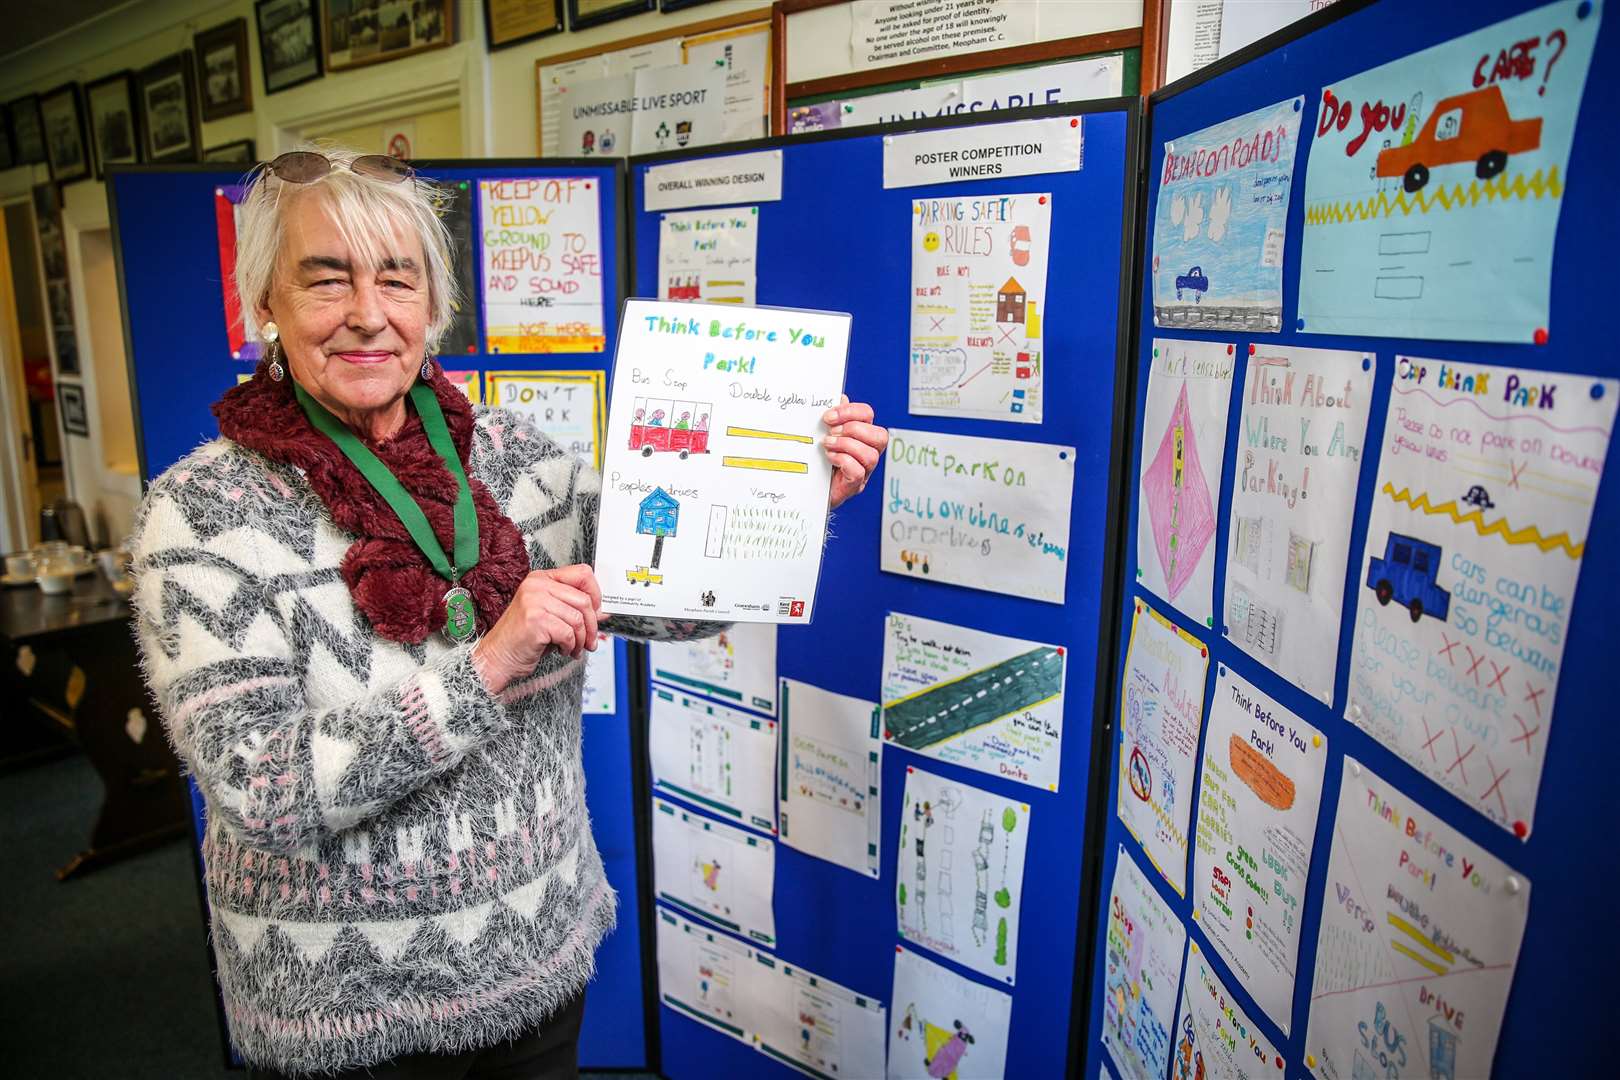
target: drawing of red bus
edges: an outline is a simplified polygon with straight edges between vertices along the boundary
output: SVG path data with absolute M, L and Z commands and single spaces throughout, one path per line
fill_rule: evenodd
M 645 457 L 657 452 L 677 453 L 682 460 L 693 454 L 707 454 L 712 403 L 666 399 L 636 398 L 633 403 L 634 412 L 628 449 L 639 450 Z

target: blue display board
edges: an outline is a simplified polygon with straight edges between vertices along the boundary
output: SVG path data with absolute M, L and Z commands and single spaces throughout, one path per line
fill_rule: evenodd
M 879 699 L 886 614 L 894 611 L 1069 648 L 1059 791 L 1054 793 L 921 757 L 891 744 L 883 750 L 881 876 L 877 881 L 778 843 L 774 895 L 778 958 L 890 1005 L 897 931 L 896 850 L 907 767 L 913 765 L 1030 804 L 1030 828 L 1006 1075 L 1055 1076 L 1067 1068 L 1076 965 L 1083 965 L 1092 883 L 1084 878 L 1080 828 L 1091 802 L 1092 717 L 1110 676 L 1095 663 L 1111 630 L 1111 484 L 1122 444 L 1116 433 L 1121 311 L 1133 187 L 1134 105 L 1116 101 L 1004 114 L 997 121 L 1032 116 L 1079 115 L 1085 137 L 1081 171 L 885 190 L 883 182 L 884 136 L 940 123 L 765 141 L 729 150 L 782 149 L 784 172 L 781 201 L 758 203 L 758 304 L 852 312 L 853 322 L 846 388 L 851 399 L 872 403 L 879 423 L 957 434 L 1071 445 L 1077 449 L 1065 606 L 879 572 L 879 530 L 885 486 L 881 467 L 866 492 L 833 514 L 813 625 L 779 630 L 778 674 L 863 700 Z M 1045 419 L 1041 425 L 908 415 L 912 201 L 918 198 L 1051 191 L 1053 211 L 1047 291 Z M 790 1075 L 786 1068 L 666 1006 L 661 1008 L 662 1071 L 671 1078 Z M 633 293 L 656 298 L 660 214 L 644 210 L 644 179 L 650 166 L 681 155 L 631 161 Z M 919 947 L 907 947 L 984 986 L 994 983 Z
M 202 442 L 218 436 L 210 406 L 253 365 L 232 359 L 225 316 L 215 213 L 215 190 L 241 182 L 240 172 L 192 166 L 137 166 L 110 170 L 108 188 L 125 323 L 128 359 L 143 482 L 148 482 Z M 621 897 L 618 929 L 602 943 L 597 955 L 598 976 L 589 990 L 580 1047 L 582 1066 L 640 1069 L 650 1063 L 650 1018 L 645 1003 L 643 908 L 636 902 L 642 891 L 638 779 L 639 749 L 633 738 L 630 667 L 643 664 L 640 647 L 616 641 L 616 712 L 585 717 L 584 749 L 588 808 L 609 881 Z M 606 337 L 614 340 L 624 280 L 622 249 L 623 165 L 615 162 L 564 161 L 419 163 L 422 173 L 446 184 L 467 184 L 473 197 L 474 292 L 482 245 L 476 195 L 479 179 L 589 177 L 599 184 Z M 440 357 L 450 370 L 605 370 L 611 361 L 606 353 L 491 356 L 473 351 Z M 482 349 L 481 326 L 475 349 Z
M 1342 717 L 1346 703 L 1353 628 L 1348 614 L 1369 594 L 1358 576 L 1397 355 L 1612 376 L 1620 370 L 1590 291 L 1613 259 L 1618 231 L 1606 191 L 1615 151 L 1605 89 L 1620 66 L 1613 20 L 1602 26 L 1568 166 L 1552 272 L 1550 337 L 1546 343 L 1517 345 L 1304 334 L 1297 323 L 1305 183 L 1322 86 L 1530 9 L 1533 3 L 1487 0 L 1465 5 L 1389 2 L 1369 6 L 1348 0 L 1153 96 L 1145 146 L 1147 195 L 1138 229 L 1143 260 L 1136 269 L 1135 405 L 1124 526 L 1117 541 L 1125 555 L 1123 598 L 1115 615 L 1109 738 L 1117 746 L 1119 696 L 1133 595 L 1148 600 L 1211 649 L 1205 723 L 1219 665 L 1226 665 L 1325 734 L 1329 755 L 1304 903 L 1290 1037 L 1282 1037 L 1191 918 L 1192 900 L 1178 897 L 1153 870 L 1116 815 L 1117 749 L 1106 792 L 1101 874 L 1090 885 L 1106 905 L 1119 850 L 1129 851 L 1246 1013 L 1285 1058 L 1277 1077 L 1307 1077 L 1307 1019 L 1343 760 L 1348 754 L 1532 882 L 1528 924 L 1494 1062 L 1496 1076 L 1584 1076 L 1604 1072 L 1607 1059 L 1600 1049 L 1608 1011 L 1596 995 L 1570 992 L 1570 988 L 1605 986 L 1620 939 L 1596 909 L 1620 880 L 1620 853 L 1599 834 L 1618 817 L 1611 763 L 1620 749 L 1620 737 L 1605 719 L 1613 712 L 1606 676 L 1618 637 L 1606 591 L 1620 569 L 1620 493 L 1611 474 L 1599 491 L 1567 638 L 1556 712 L 1533 833 L 1525 843 L 1495 825 Z M 1240 358 L 1250 343 L 1361 350 L 1376 354 L 1374 389 L 1352 536 L 1338 668 L 1331 708 L 1273 674 L 1214 630 L 1183 618 L 1134 583 L 1139 453 L 1153 337 L 1235 343 Z M 1283 258 L 1282 333 L 1194 332 L 1154 327 L 1150 264 L 1153 212 L 1164 167 L 1165 143 L 1297 95 L 1305 99 Z M 1118 1073 L 1101 1044 L 1107 914 L 1094 927 L 1091 1014 L 1084 1032 L 1084 1075 Z M 1216 514 L 1215 611 L 1221 611 L 1241 404 L 1233 400 L 1224 447 L 1226 465 Z M 1427 1045 L 1400 1076 L 1429 1075 Z M 1242 363 L 1233 378 L 1234 399 L 1243 389 Z

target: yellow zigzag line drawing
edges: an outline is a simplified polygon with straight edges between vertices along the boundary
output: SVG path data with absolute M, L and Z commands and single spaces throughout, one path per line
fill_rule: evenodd
M 1382 191 L 1364 200 L 1320 204 L 1306 208 L 1306 225 L 1322 225 L 1392 217 L 1398 209 L 1403 215 L 1424 214 L 1437 207 L 1444 211 L 1473 207 L 1483 199 L 1487 201 L 1551 197 L 1560 198 L 1564 190 L 1555 165 L 1545 176 L 1539 169 L 1527 179 L 1522 173 L 1514 174 L 1510 182 L 1506 173 L 1488 182 L 1474 180 L 1465 185 L 1439 186 L 1409 194 L 1401 190 L 1392 198 Z
M 1432 504 L 1426 492 L 1412 498 L 1409 488 L 1402 488 L 1398 493 L 1388 481 L 1381 490 L 1398 503 L 1405 502 L 1413 509 L 1432 515 L 1446 515 L 1459 524 L 1472 524 L 1480 536 L 1499 535 L 1505 543 L 1512 545 L 1533 544 L 1545 552 L 1561 547 L 1571 559 L 1580 559 L 1584 551 L 1584 543 L 1572 543 L 1566 531 L 1545 538 L 1534 524 L 1513 530 L 1504 516 L 1486 524 L 1482 510 L 1477 509 L 1465 514 L 1458 511 L 1456 499 L 1437 505 Z

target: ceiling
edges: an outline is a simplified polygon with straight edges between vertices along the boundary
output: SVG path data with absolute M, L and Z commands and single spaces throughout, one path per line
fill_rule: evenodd
M 0 0 L 0 24 L 6 28 L 0 52 L 8 56 L 14 56 L 37 44 L 118 9 L 139 4 L 141 0 L 22 0 Z

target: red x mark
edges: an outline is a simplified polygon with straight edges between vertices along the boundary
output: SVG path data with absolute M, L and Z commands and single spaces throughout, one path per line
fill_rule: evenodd
M 1012 330 L 997 326 L 998 332 L 1003 342 L 1013 343 L 1013 335 Z
M 1539 724 L 1532 728 L 1527 728 L 1523 719 L 1514 713 L 1514 718 L 1521 728 L 1521 735 L 1511 737 L 1509 742 L 1523 742 L 1527 756 L 1531 756 L 1531 749 L 1530 738 L 1539 731 Z
M 937 318 L 930 316 L 931 326 L 931 332 L 939 332 L 943 330 L 944 317 Z
M 1454 666 L 1455 662 L 1451 659 L 1450 654 L 1461 641 L 1451 641 L 1447 635 L 1442 631 L 1442 638 L 1446 643 L 1445 647 L 1439 651 L 1439 656 L 1446 658 L 1449 664 Z
M 1506 693 L 1505 686 L 1502 685 L 1502 680 L 1510 669 L 1511 665 L 1499 667 L 1492 659 L 1491 664 L 1494 674 L 1486 688 L 1494 687 L 1502 693 L 1505 698 Z
M 1470 646 L 1464 645 L 1465 649 L 1468 651 L 1471 663 L 1465 675 L 1474 676 L 1476 684 L 1477 686 L 1480 678 L 1476 675 L 1477 670 L 1486 658 L 1484 654 L 1479 654 L 1477 657 Z
M 1502 818 L 1505 822 L 1508 815 L 1503 796 L 1500 790 L 1501 783 L 1512 769 L 1505 770 L 1498 775 L 1487 754 L 1487 763 L 1493 775 L 1493 782 L 1487 790 L 1480 796 L 1482 801 L 1494 793 L 1498 799 L 1502 814 Z
M 1433 744 L 1444 734 L 1446 729 L 1443 728 L 1428 737 L 1422 748 L 1430 753 L 1432 759 L 1437 765 L 1438 759 L 1432 748 Z M 1425 728 L 1426 735 L 1428 735 L 1430 730 L 1427 724 L 1426 718 L 1420 718 Z
M 1527 467 L 1530 462 L 1527 461 L 1520 465 L 1515 466 L 1511 459 L 1509 463 L 1510 469 L 1510 487 L 1517 489 L 1519 488 L 1518 480 Z
M 1454 745 L 1454 751 L 1457 755 L 1454 761 L 1445 771 L 1446 776 L 1454 769 L 1460 768 L 1465 760 L 1477 749 L 1477 745 L 1472 744 L 1467 752 L 1462 752 L 1453 728 L 1452 733 Z M 1462 768 L 1462 775 L 1464 787 L 1468 785 L 1468 779 L 1466 769 Z
M 1538 719 L 1541 715 L 1539 699 L 1546 691 L 1546 687 L 1539 690 L 1533 688 L 1528 682 L 1526 682 L 1527 696 L 1522 700 L 1532 703 L 1535 709 Z

